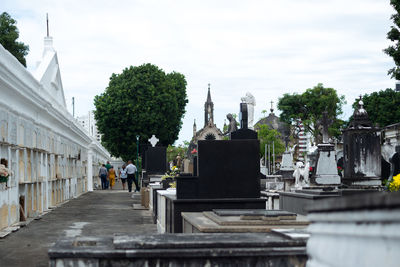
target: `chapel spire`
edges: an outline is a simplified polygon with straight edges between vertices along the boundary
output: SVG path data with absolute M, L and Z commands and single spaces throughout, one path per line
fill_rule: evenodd
M 208 85 L 208 90 L 207 101 L 208 103 L 212 103 L 210 91 L 210 82 Z
M 204 126 L 211 124 L 212 125 L 214 120 L 213 119 L 213 103 L 211 99 L 210 86 L 210 84 L 208 84 L 208 90 L 207 99 L 205 103 L 205 121 Z

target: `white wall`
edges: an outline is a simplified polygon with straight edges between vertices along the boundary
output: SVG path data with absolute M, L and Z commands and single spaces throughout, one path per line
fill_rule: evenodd
M 39 81 L 30 73 L 7 51 L 0 44 L 0 158 L 8 159 L 8 166 L 13 172 L 7 183 L 0 183 L 0 229 L 10 226 L 20 220 L 20 199 L 24 199 L 23 209 L 27 217 L 34 217 L 41 213 L 49 208 L 88 191 L 88 184 L 91 180 L 87 173 L 97 176 L 98 163 L 111 159 L 109 153 L 95 140 L 87 135 L 85 131 L 68 112 L 65 107 L 65 103 L 57 57 L 54 50 L 44 54 L 45 59 L 40 66 L 45 76 Z M 56 73 L 50 77 L 47 73 Z M 58 90 L 57 94 L 52 93 Z M 91 160 L 87 160 L 89 155 Z M 93 163 L 88 165 L 89 161 Z

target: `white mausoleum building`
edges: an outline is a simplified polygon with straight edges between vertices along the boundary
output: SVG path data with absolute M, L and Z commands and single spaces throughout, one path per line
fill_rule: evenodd
M 8 168 L 12 170 L 7 182 L 0 183 L 0 231 L 26 218 L 35 217 L 52 207 L 69 199 L 76 197 L 85 192 L 93 190 L 93 178 L 97 178 L 99 164 L 110 159 L 110 155 L 93 137 L 89 136 L 83 128 L 72 116 L 67 110 L 57 55 L 52 45 L 52 37 L 46 36 L 43 57 L 35 72 L 31 74 L 18 60 L 0 45 L 0 158 L 3 163 L 7 162 Z

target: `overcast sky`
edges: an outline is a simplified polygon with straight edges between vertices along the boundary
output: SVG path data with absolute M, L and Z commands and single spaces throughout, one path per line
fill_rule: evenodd
M 112 73 L 120 73 L 125 67 L 153 63 L 167 72 L 176 71 L 185 75 L 187 82 L 188 103 L 182 129 L 177 143 L 191 139 L 193 122 L 195 118 L 199 130 L 204 124 L 204 104 L 207 94 L 207 84 L 211 82 L 211 93 L 214 104 L 214 116 L 217 126 L 222 129 L 226 113 L 239 113 L 240 100 L 248 91 L 256 97 L 255 121 L 262 117 L 262 110 L 269 109 L 272 100 L 275 104 L 284 93 L 302 92 L 320 83 L 336 89 L 340 95 L 345 95 L 347 102 L 343 118 L 347 118 L 352 112 L 350 105 L 358 95 L 394 87 L 395 82 L 386 73 L 394 65 L 393 60 L 381 51 L 390 44 L 385 37 L 391 26 L 390 16 L 394 11 L 387 0 L 317 0 L 223 1 L 211 0 L 153 1 L 149 0 L 131 1 L 91 1 L 75 0 L 67 1 L 37 0 L 33 1 L 11 0 L 1 0 L 0 11 L 7 11 L 17 22 L 21 41 L 31 46 L 27 61 L 29 71 L 34 69 L 42 54 L 43 48 L 43 38 L 46 34 L 46 13 L 49 13 L 50 31 L 58 56 L 68 109 L 72 112 L 71 98 L 75 97 L 75 115 L 83 115 L 94 108 L 93 98 L 104 91 Z

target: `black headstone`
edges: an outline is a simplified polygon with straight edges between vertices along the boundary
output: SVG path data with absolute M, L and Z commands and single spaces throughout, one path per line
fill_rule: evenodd
M 248 111 L 247 104 L 245 103 L 241 103 L 240 106 L 240 115 L 239 113 L 240 125 L 241 129 L 247 129 L 248 127 Z
M 145 167 L 147 175 L 152 174 L 164 174 L 167 170 L 167 162 L 166 151 L 166 147 L 161 146 L 158 146 L 154 147 L 150 147 L 146 150 L 145 155 Z
M 197 156 L 193 158 L 193 176 L 197 176 L 198 174 L 198 158 Z
M 257 132 L 253 130 L 249 129 L 240 129 L 236 131 L 231 133 L 230 136 L 231 140 L 244 139 L 257 139 Z
M 139 153 L 142 159 L 141 164 L 142 169 L 145 169 L 146 164 L 145 166 L 146 158 L 145 153 L 150 146 L 151 148 L 151 144 L 147 143 L 144 143 L 139 145 Z
M 216 141 L 198 140 L 198 164 L 199 188 L 198 190 L 199 198 L 260 198 L 260 183 L 258 178 L 260 169 L 260 157 L 259 153 L 260 147 L 258 140 L 220 140 Z
M 393 166 L 393 171 L 392 175 L 395 176 L 399 174 L 400 172 L 400 152 L 399 154 L 398 152 L 394 154 L 391 159 L 391 162 Z

